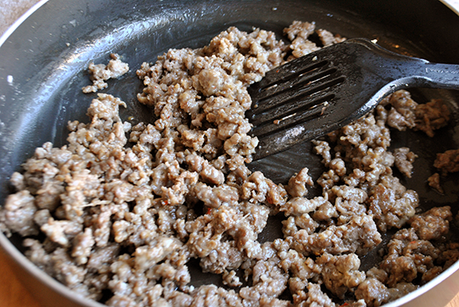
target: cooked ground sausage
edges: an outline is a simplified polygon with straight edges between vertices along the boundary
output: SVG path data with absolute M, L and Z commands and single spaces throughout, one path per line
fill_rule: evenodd
M 89 123 L 70 122 L 68 144 L 59 148 L 45 142 L 23 166 L 25 172 L 12 174 L 11 181 L 17 191 L 9 196 L 0 214 L 1 229 L 9 236 L 13 231 L 25 237 L 26 256 L 44 271 L 78 293 L 111 306 L 291 306 L 336 306 L 345 297 L 349 306 L 378 306 L 416 289 L 415 280 L 427 282 L 459 258 L 458 244 L 437 244 L 436 240 L 447 233 L 452 216 L 448 207 L 433 209 L 425 213 L 416 213 L 420 200 L 416 192 L 405 187 L 392 171 L 396 166 L 409 178 L 415 154 L 404 148 L 390 152 L 390 127 L 403 130 L 416 127 L 429 133 L 444 124 L 448 116 L 436 114 L 433 118 L 403 90 L 392 94 L 372 113 L 314 143 L 326 170 L 315 182 L 322 187 L 322 196 L 307 198 L 308 187 L 315 184 L 305 167 L 291 178 L 286 186 L 274 182 L 261 172 L 251 172 L 247 167 L 259 141 L 248 134 L 252 128 L 244 112 L 252 106 L 247 86 L 261 79 L 265 72 L 293 58 L 321 48 L 308 37 L 316 32 L 324 47 L 345 40 L 325 30 L 316 30 L 314 23 L 296 21 L 284 31 L 291 44 L 276 39 L 274 33 L 258 29 L 247 33 L 232 27 L 212 39 L 208 46 L 198 49 L 171 49 L 152 64 L 144 63 L 136 73 L 145 85 L 137 100 L 153 108 L 156 118 L 150 123 L 140 123 L 134 126 L 121 120 L 118 107 L 127 105 L 120 99 L 107 94 L 99 94 L 88 109 Z M 103 88 L 107 79 L 118 76 L 130 69 L 115 56 L 107 67 L 90 64 L 95 84 L 84 89 L 88 92 Z M 381 234 L 391 228 L 400 229 L 385 248 L 382 262 L 366 272 L 360 270 L 360 258 L 382 242 Z M 203 272 L 219 274 L 225 287 L 210 285 L 193 286 L 189 267 L 191 259 L 197 259 Z M 283 216 L 282 237 L 262 243 L 257 240 L 272 215 Z M 444 106 L 435 101 L 425 107 L 441 109 L 445 115 Z

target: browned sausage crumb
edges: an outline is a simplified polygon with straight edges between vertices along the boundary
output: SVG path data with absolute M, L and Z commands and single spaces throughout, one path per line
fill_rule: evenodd
M 356 298 L 364 300 L 367 306 L 372 306 L 376 307 L 381 305 L 389 301 L 390 295 L 389 291 L 385 285 L 376 278 L 367 278 L 366 280 L 359 284 L 358 288 L 356 289 L 355 294 Z
M 291 177 L 286 188 L 290 196 L 295 197 L 301 197 L 306 196 L 308 192 L 306 186 L 307 185 L 312 186 L 313 182 L 312 178 L 308 175 L 308 168 L 303 168 L 299 173 Z
M 459 170 L 459 149 L 455 149 L 451 150 L 448 150 L 443 153 L 438 153 L 435 161 L 434 162 L 434 167 L 442 171 L 442 174 L 445 175 L 448 173 L 458 172 Z
M 352 253 L 338 256 L 333 256 L 327 253 L 325 253 L 318 258 L 316 262 L 323 265 L 322 272 L 322 278 L 327 289 L 340 298 L 343 299 L 346 292 L 360 285 L 364 281 L 366 276 L 364 272 L 359 271 L 360 261 L 357 255 Z
M 423 131 L 429 136 L 432 137 L 434 136 L 434 131 L 447 125 L 450 116 L 450 112 L 446 104 L 442 100 L 438 99 L 434 99 L 426 104 L 421 104 L 417 106 L 415 111 L 416 117 L 416 129 Z
M 107 65 L 103 64 L 94 64 L 92 61 L 89 65 L 88 70 L 90 73 L 93 84 L 83 87 L 82 90 L 85 93 L 89 93 L 104 89 L 108 87 L 108 83 L 104 82 L 112 78 L 118 78 L 123 75 L 129 71 L 129 67 L 127 63 L 122 62 L 118 54 L 110 54 L 111 59 Z
M 417 156 L 417 155 L 410 151 L 410 149 L 406 147 L 401 147 L 403 148 L 398 148 L 394 150 L 395 165 L 403 174 L 409 178 L 411 178 L 412 174 L 413 166 L 412 164 Z
M 428 271 L 436 266 L 436 261 L 440 254 L 440 250 L 434 246 L 431 242 L 420 239 L 413 228 L 408 229 L 403 229 L 397 232 L 388 244 L 386 248 L 387 252 L 383 260 L 379 265 L 379 268 L 387 272 L 388 276 L 386 283 L 389 288 L 395 287 L 400 283 L 410 283 L 420 275 L 428 274 Z
M 411 94 L 405 90 L 400 90 L 385 98 L 381 105 L 389 104 L 391 106 L 389 111 L 387 115 L 387 124 L 391 127 L 395 128 L 401 131 L 403 131 L 409 128 L 414 128 L 416 125 L 415 121 L 416 119 L 415 111 L 419 105 L 411 98 Z
M 420 215 L 417 215 L 410 220 L 409 222 L 413 228 L 414 228 L 420 239 L 425 240 L 439 239 L 443 236 L 447 234 L 449 230 L 449 223 L 452 219 L 451 209 L 448 205 L 444 207 L 436 207 Z
M 444 193 L 444 191 L 440 183 L 440 177 L 439 173 L 435 173 L 429 177 L 428 180 L 428 184 L 438 192 L 442 194 Z
M 337 34 L 334 34 L 329 31 L 323 29 L 319 29 L 316 31 L 320 38 L 323 45 L 325 46 L 329 46 L 337 43 L 342 42 L 346 39 Z

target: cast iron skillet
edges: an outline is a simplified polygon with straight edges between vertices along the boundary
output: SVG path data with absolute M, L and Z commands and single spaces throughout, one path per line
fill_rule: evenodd
M 251 30 L 253 26 L 274 31 L 281 37 L 283 28 L 294 20 L 315 21 L 317 26 L 348 37 L 364 37 L 377 40 L 380 45 L 397 52 L 425 58 L 433 62 L 459 63 L 459 17 L 437 0 L 388 0 L 384 1 L 348 0 L 333 1 L 329 0 L 278 0 L 247 1 L 241 0 L 167 1 L 117 0 L 50 0 L 39 8 L 8 37 L 4 37 L 0 52 L 0 204 L 11 190 L 8 180 L 12 172 L 20 170 L 20 165 L 33 154 L 34 148 L 50 140 L 57 146 L 63 145 L 67 134 L 66 123 L 71 120 L 87 121 L 86 110 L 95 94 L 83 95 L 80 89 L 89 83 L 86 69 L 90 60 L 107 63 L 109 53 L 116 52 L 130 65 L 132 71 L 119 80 L 110 81 L 108 90 L 103 90 L 121 98 L 129 105 L 122 113 L 123 118 L 132 122 L 152 121 L 151 111 L 137 103 L 135 95 L 141 88 L 141 83 L 135 76 L 135 71 L 143 61 L 155 62 L 156 57 L 170 48 L 190 47 L 194 48 L 202 46 L 221 31 L 233 25 L 243 30 Z M 428 188 L 426 180 L 434 171 L 432 164 L 436 153 L 458 147 L 459 135 L 457 128 L 459 94 L 453 91 L 427 90 L 420 89 L 412 91 L 417 102 L 425 102 L 432 98 L 442 98 L 449 102 L 455 116 L 451 124 L 431 139 L 418 132 L 393 133 L 393 147 L 408 146 L 420 157 L 414 162 L 415 173 L 412 179 L 401 178 L 402 183 L 420 193 L 423 210 L 435 206 L 451 205 L 456 215 L 459 191 L 458 176 L 450 176 L 443 183 L 446 195 L 441 195 Z M 39 270 L 23 257 L 20 237 L 13 236 L 10 241 L 0 234 L 0 245 L 15 260 L 11 263 L 18 268 L 23 281 L 46 306 L 102 306 L 97 303 L 77 296 Z M 293 149 L 251 164 L 251 168 L 267 170 L 269 177 L 278 182 L 284 182 L 296 171 L 307 165 L 316 179 L 320 173 L 319 158 L 310 153 L 310 144 L 300 144 Z M 417 305 L 425 303 L 433 305 L 429 298 L 435 293 L 435 305 L 446 303 L 451 297 L 437 293 L 451 279 L 459 280 L 459 274 L 453 275 L 459 267 L 457 263 L 432 282 L 390 305 L 399 306 L 408 302 Z M 279 222 L 275 217 L 270 220 L 269 227 L 260 236 L 261 242 L 279 236 Z M 219 284 L 217 279 L 202 274 L 194 268 L 192 282 L 197 286 L 211 281 Z M 370 268 L 377 256 L 370 254 L 363 261 L 362 267 Z

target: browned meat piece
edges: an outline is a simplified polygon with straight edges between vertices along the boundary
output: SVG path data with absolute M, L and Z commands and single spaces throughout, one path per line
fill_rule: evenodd
M 294 176 L 292 176 L 287 185 L 286 189 L 290 196 L 295 197 L 301 197 L 306 196 L 308 191 L 307 190 L 306 185 L 312 186 L 313 182 L 312 178 L 308 175 L 308 168 L 303 168 L 299 173 Z
M 443 236 L 447 234 L 449 230 L 449 223 L 452 219 L 451 209 L 448 205 L 444 207 L 436 207 L 431 209 L 423 214 L 412 217 L 409 222 L 414 229 L 421 240 L 428 240 L 439 239 Z
M 450 116 L 450 112 L 448 107 L 442 100 L 438 99 L 434 99 L 429 102 L 425 104 L 421 104 L 417 106 L 415 111 L 416 117 L 416 129 L 419 130 L 424 131 L 428 136 L 433 137 L 434 135 L 434 131 L 443 127 L 447 125 Z
M 38 234 L 38 228 L 33 219 L 35 213 L 37 209 L 34 203 L 34 198 L 27 189 L 11 195 L 7 198 L 5 205 L 3 213 L 5 226 L 12 231 L 16 232 L 24 236 L 34 235 Z
M 277 257 L 267 260 L 261 260 L 256 263 L 253 268 L 253 275 L 252 277 L 253 287 L 243 287 L 240 291 L 240 295 L 247 304 L 254 304 L 262 300 L 264 300 L 268 302 L 274 300 L 279 303 L 276 299 L 287 287 L 287 277 L 276 264 L 280 261 Z
M 91 74 L 91 79 L 94 85 L 90 85 L 83 87 L 82 91 L 85 93 L 97 92 L 97 91 L 108 87 L 108 83 L 104 82 L 112 78 L 117 78 L 123 75 L 129 71 L 129 67 L 127 63 L 122 62 L 117 54 L 110 54 L 111 59 L 107 65 L 103 64 L 95 64 L 91 62 L 88 69 Z
M 284 35 L 285 33 L 291 42 L 289 47 L 292 51 L 292 55 L 294 58 L 298 58 L 312 52 L 320 49 L 316 44 L 307 38 L 314 32 L 315 28 L 315 23 L 304 22 L 298 21 L 294 21 L 288 28 L 284 29 Z
M 381 237 L 371 216 L 365 215 L 360 216 L 354 215 L 347 224 L 339 226 L 331 226 L 322 232 L 316 233 L 310 235 L 304 230 L 300 230 L 292 237 L 291 246 L 296 250 L 306 255 L 311 254 L 319 255 L 325 252 L 336 255 L 342 253 L 354 252 L 361 256 L 376 246 L 381 242 Z
M 386 247 L 388 251 L 378 268 L 385 270 L 388 274 L 388 278 L 386 283 L 390 288 L 395 287 L 398 283 L 403 282 L 411 283 L 420 274 L 421 276 L 425 274 L 430 275 L 429 269 L 430 270 L 435 267 L 435 261 L 439 256 L 440 250 L 436 248 L 428 241 L 424 240 L 420 240 L 416 234 L 414 228 L 402 229 L 396 233 Z
M 293 41 L 296 37 L 300 37 L 304 39 L 307 39 L 315 30 L 315 22 L 310 23 L 308 22 L 294 21 L 288 28 L 284 29 L 284 32 L 291 41 Z
M 360 271 L 359 272 L 360 260 L 356 254 L 350 254 L 338 256 L 333 256 L 327 253 L 326 253 L 317 259 L 316 263 L 324 265 L 321 273 L 325 286 L 334 294 L 343 299 L 346 292 L 356 287 L 365 280 L 365 273 Z
M 296 197 L 291 199 L 283 206 L 279 209 L 284 212 L 286 216 L 292 216 L 290 215 L 299 216 L 303 214 L 314 212 L 319 207 L 325 204 L 329 204 L 329 202 L 326 198 L 318 196 L 311 199 L 309 199 L 302 197 Z
M 330 146 L 328 142 L 324 141 L 313 140 L 312 142 L 315 146 L 314 145 L 314 149 L 318 155 L 322 156 L 323 159 L 322 162 L 326 167 L 331 160 Z
M 336 210 L 337 218 L 337 225 L 342 225 L 348 223 L 351 218 L 355 215 L 362 215 L 367 212 L 366 208 L 365 203 L 368 198 L 367 193 L 361 189 L 347 186 L 348 185 L 339 186 L 337 185 L 327 191 L 327 195 L 330 200 L 334 202 L 334 206 Z
M 403 148 L 398 148 L 394 150 L 395 165 L 400 171 L 402 173 L 409 178 L 411 178 L 413 167 L 412 163 L 414 162 L 415 158 L 417 158 L 417 155 L 410 151 L 410 149 L 406 147 L 401 147 Z
M 264 176 L 261 172 L 258 171 L 253 173 L 248 177 L 246 182 L 242 186 L 242 199 L 247 200 L 253 202 L 261 202 L 266 203 L 272 205 L 281 206 L 285 205 L 287 194 L 283 186 L 274 184 L 274 182 Z
M 443 188 L 441 187 L 440 180 L 440 176 L 438 173 L 434 173 L 433 175 L 428 178 L 428 184 L 438 192 L 441 194 L 445 193 L 444 192 Z
M 314 220 L 308 213 L 305 213 L 300 216 L 291 216 L 286 220 L 282 221 L 283 226 L 282 230 L 285 236 L 291 236 L 295 234 L 299 229 L 304 229 L 309 234 L 313 234 L 320 224 Z
M 434 162 L 434 167 L 435 167 L 441 171 L 443 175 L 447 175 L 447 173 L 459 172 L 459 149 L 455 149 L 457 150 L 448 150 L 443 153 L 441 153 L 437 154 L 436 160 Z
M 331 307 L 335 307 L 336 305 L 330 298 L 327 294 L 322 291 L 319 284 L 311 283 L 309 283 L 307 287 L 308 291 L 307 295 L 307 299 L 305 303 L 305 306 L 316 306 Z
M 368 278 L 359 285 L 355 292 L 356 299 L 363 299 L 368 307 L 376 307 L 380 306 L 389 301 L 390 295 L 389 291 L 386 286 L 377 279 L 373 278 Z
M 319 29 L 316 31 L 320 38 L 324 46 L 330 46 L 330 45 L 342 42 L 347 39 L 342 37 L 338 34 L 334 34 L 326 30 L 322 29 Z
M 386 98 L 380 105 L 390 105 L 391 107 L 387 115 L 387 125 L 402 131 L 406 130 L 408 128 L 414 128 L 416 124 L 415 123 L 416 118 L 415 111 L 418 105 L 411 97 L 411 95 L 408 91 L 404 90 L 399 90 L 394 93 Z
M 459 244 L 457 243 L 450 243 L 446 244 L 441 253 L 439 257 L 439 261 L 444 264 L 444 269 L 448 268 L 458 260 L 459 260 Z M 457 221 L 457 216 L 456 219 Z
M 366 272 L 367 278 L 374 278 L 378 280 L 383 283 L 385 283 L 387 280 L 387 276 L 388 278 L 387 272 L 383 270 L 376 267 L 374 267 L 372 268 Z
M 390 227 L 400 228 L 415 214 L 415 210 L 419 203 L 418 195 L 414 190 L 408 190 L 403 186 L 402 186 L 397 178 L 392 176 L 386 176 L 383 181 L 374 187 L 371 191 L 369 201 L 370 202 L 369 213 L 373 214 L 379 228 L 383 231 Z

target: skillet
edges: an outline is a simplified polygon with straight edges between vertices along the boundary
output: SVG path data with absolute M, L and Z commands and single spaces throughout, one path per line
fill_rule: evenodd
M 219 1 L 126 1 L 107 0 L 93 1 L 50 0 L 42 5 L 9 36 L 1 39 L 0 59 L 0 204 L 11 190 L 8 180 L 12 172 L 20 170 L 20 165 L 33 154 L 34 148 L 50 140 L 57 146 L 63 145 L 67 134 L 66 123 L 70 120 L 88 121 L 85 114 L 93 95 L 83 95 L 80 89 L 89 83 L 86 69 L 89 61 L 107 62 L 109 52 L 116 52 L 131 66 L 131 72 L 119 80 L 109 81 L 109 89 L 104 91 L 119 97 L 129 105 L 122 113 L 123 119 L 132 118 L 131 122 L 152 121 L 151 111 L 136 102 L 135 94 L 141 90 L 141 84 L 133 72 L 145 61 L 155 62 L 156 57 L 170 48 L 192 47 L 196 48 L 204 45 L 215 35 L 233 24 L 243 30 L 251 30 L 253 26 L 274 31 L 281 37 L 283 28 L 294 20 L 315 21 L 317 26 L 348 37 L 364 37 L 377 40 L 380 45 L 396 52 L 425 58 L 433 62 L 459 63 L 459 17 L 440 2 L 432 0 L 388 0 L 383 2 L 356 0 L 333 1 L 329 0 L 245 1 L 241 0 Z M 403 184 L 419 193 L 424 211 L 435 206 L 452 205 L 453 215 L 458 211 L 459 177 L 453 175 L 443 182 L 444 195 L 438 194 L 427 187 L 426 179 L 435 171 L 432 166 L 435 153 L 458 147 L 459 137 L 457 129 L 459 93 L 452 91 L 419 89 L 412 91 L 415 101 L 425 102 L 433 98 L 442 98 L 449 103 L 455 116 L 450 126 L 431 138 L 415 132 L 393 133 L 393 147 L 407 146 L 420 156 L 414 164 L 415 174 L 411 179 L 401 178 Z M 13 236 L 10 241 L 0 234 L 0 244 L 16 261 L 12 262 L 22 273 L 23 280 L 46 306 L 102 306 L 94 302 L 79 298 L 42 273 L 23 257 L 20 238 Z M 305 143 L 285 152 L 251 164 L 253 170 L 263 169 L 275 182 L 284 182 L 296 171 L 305 165 L 311 168 L 313 179 L 320 175 L 319 157 L 303 152 L 310 152 L 310 145 Z M 458 263 L 434 281 L 400 300 L 388 305 L 414 304 L 422 294 L 433 295 L 432 288 L 457 270 Z M 260 240 L 270 240 L 279 234 L 279 222 L 274 217 L 267 228 L 260 236 Z M 192 273 L 194 285 L 220 281 L 202 274 L 197 269 Z M 371 253 L 363 261 L 363 266 L 371 267 L 377 259 Z M 440 300 L 449 298 L 436 292 L 435 305 L 441 305 Z M 428 302 L 423 295 L 421 302 Z

